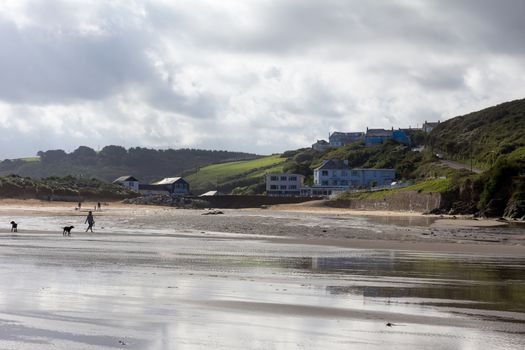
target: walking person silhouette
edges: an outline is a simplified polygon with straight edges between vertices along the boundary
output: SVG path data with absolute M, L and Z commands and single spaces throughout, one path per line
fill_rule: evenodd
M 89 211 L 89 212 L 85 221 L 88 225 L 88 226 L 85 232 L 88 232 L 89 229 L 92 233 L 93 231 L 93 229 L 92 228 L 95 223 L 94 218 L 92 212 L 93 211 Z

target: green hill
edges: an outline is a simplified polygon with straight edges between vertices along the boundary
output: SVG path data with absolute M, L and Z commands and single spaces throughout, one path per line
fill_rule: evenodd
M 264 173 L 281 171 L 306 175 L 306 184 L 311 183 L 314 169 L 327 159 L 348 160 L 350 167 L 379 168 L 395 168 L 398 179 L 416 181 L 415 185 L 404 190 L 424 191 L 428 187 L 429 191 L 445 193 L 450 200 L 451 207 L 458 212 L 474 212 L 479 210 L 489 216 L 503 215 L 503 211 L 511 205 L 521 208 L 525 199 L 525 188 L 523 184 L 523 175 L 525 171 L 525 100 L 517 100 L 451 119 L 441 123 L 428 135 L 419 132 L 416 145 L 425 146 L 423 151 L 416 151 L 411 147 L 392 141 L 380 145 L 366 146 L 362 141 L 320 153 L 309 148 L 284 152 L 282 156 L 272 156 L 253 161 L 228 163 L 209 166 L 188 177 L 193 189 L 202 192 L 213 189 L 237 193 L 264 193 Z M 475 165 L 487 170 L 481 174 L 474 174 L 465 169 L 453 169 L 435 155 L 441 153 L 444 158 L 470 164 L 471 155 Z
M 284 163 L 287 160 L 280 155 L 273 155 L 252 160 L 229 162 L 210 165 L 200 168 L 195 172 L 184 177 L 189 181 L 191 185 L 192 192 L 198 194 L 211 190 L 219 189 L 220 191 L 229 192 L 238 187 L 256 186 L 264 183 L 264 175 L 267 173 L 278 172 L 282 172 Z
M 472 157 L 475 165 L 484 168 L 490 168 L 499 158 L 504 157 L 508 159 L 525 159 L 525 98 L 505 103 L 465 115 L 453 118 L 441 123 L 429 134 L 427 144 L 436 153 L 441 153 L 448 159 L 463 161 L 468 161 Z
M 76 177 L 95 178 L 110 182 L 123 175 L 133 175 L 142 182 L 147 183 L 165 177 L 179 176 L 188 171 L 206 165 L 220 162 L 253 159 L 259 157 L 258 155 L 239 152 L 217 151 L 190 149 L 168 150 L 158 150 L 138 147 L 127 149 L 120 146 L 106 146 L 99 152 L 85 146 L 81 146 L 71 153 L 67 153 L 62 150 L 51 150 L 38 152 L 38 157 L 25 158 L 12 160 L 6 159 L 0 163 L 0 176 L 12 174 L 34 178 L 44 178 L 52 176 L 65 176 L 72 175 Z

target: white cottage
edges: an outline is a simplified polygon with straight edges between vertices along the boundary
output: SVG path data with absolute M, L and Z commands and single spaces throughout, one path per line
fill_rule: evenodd
M 301 189 L 303 186 L 304 180 L 304 176 L 299 174 L 277 173 L 272 174 L 266 174 L 266 192 L 268 196 L 287 196 L 300 195 Z
M 114 184 L 120 184 L 120 185 L 129 189 L 136 192 L 139 192 L 139 181 L 135 178 L 132 176 L 127 175 L 129 176 L 122 176 L 113 181 Z

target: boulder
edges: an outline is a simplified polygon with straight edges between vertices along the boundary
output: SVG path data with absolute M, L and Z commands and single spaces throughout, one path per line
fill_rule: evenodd
M 524 220 L 525 216 L 525 200 L 511 200 L 507 205 L 504 211 L 503 217 L 510 219 Z
M 485 217 L 502 217 L 506 207 L 506 201 L 502 199 L 491 199 L 485 208 L 483 208 L 480 212 L 480 216 Z

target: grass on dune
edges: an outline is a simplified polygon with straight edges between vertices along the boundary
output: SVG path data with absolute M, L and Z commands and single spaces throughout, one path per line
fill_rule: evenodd
M 195 184 L 210 182 L 223 182 L 224 180 L 234 178 L 243 174 L 249 173 L 248 177 L 259 177 L 268 172 L 278 172 L 282 171 L 282 164 L 287 160 L 279 155 L 274 155 L 252 160 L 230 162 L 210 165 L 201 168 L 196 172 L 186 177 L 190 183 Z

